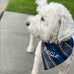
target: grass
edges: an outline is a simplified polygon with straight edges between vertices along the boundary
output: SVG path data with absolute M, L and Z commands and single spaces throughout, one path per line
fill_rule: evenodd
M 9 11 L 19 12 L 29 14 L 33 14 L 33 15 L 37 14 L 36 9 L 37 5 L 35 4 L 35 0 L 10 0 L 9 2 L 6 10 Z M 71 13 L 74 19 L 74 0 L 48 0 L 48 3 L 52 1 L 55 2 L 62 3 Z
M 36 9 L 37 5 L 35 4 L 35 0 L 10 0 L 9 2 L 6 10 L 9 11 L 19 12 L 23 13 L 32 14 L 36 14 Z

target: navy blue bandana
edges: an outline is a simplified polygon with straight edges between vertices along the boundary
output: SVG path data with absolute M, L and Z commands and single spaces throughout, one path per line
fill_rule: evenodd
M 44 42 L 42 42 L 42 49 L 41 47 L 42 56 L 44 67 L 45 70 L 53 68 L 62 63 L 70 56 L 73 50 L 73 44 L 74 46 L 73 38 L 70 38 L 68 41 L 64 41 L 60 43 L 55 44 L 55 43 L 50 44 L 48 41 L 48 43 Z

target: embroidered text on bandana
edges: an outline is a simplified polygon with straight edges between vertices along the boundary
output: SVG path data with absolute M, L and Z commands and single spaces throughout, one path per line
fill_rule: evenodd
M 64 41 L 60 43 L 56 44 L 55 43 L 51 44 L 48 42 L 49 43 L 43 42 L 42 43 L 42 49 L 41 47 L 42 56 L 44 67 L 45 70 L 53 68 L 62 63 L 71 55 L 73 48 L 73 38 L 71 38 L 67 41 Z

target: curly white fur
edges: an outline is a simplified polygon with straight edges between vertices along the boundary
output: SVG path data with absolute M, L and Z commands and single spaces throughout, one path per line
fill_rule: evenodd
M 35 60 L 34 59 L 34 64 L 32 72 L 32 74 L 39 74 L 38 71 L 39 73 L 39 68 L 41 61 L 41 41 L 47 42 L 49 41 L 51 43 L 55 42 L 55 43 L 68 40 L 71 36 L 71 28 L 73 24 L 73 20 L 71 15 L 69 11 L 61 4 L 52 2 L 48 4 L 47 1 L 48 0 L 36 0 L 36 2 L 38 5 L 37 10 L 38 14 L 35 16 L 29 17 L 28 21 L 30 21 L 30 25 L 28 26 L 28 30 L 29 30 L 31 34 L 30 43 L 28 47 L 27 51 L 31 53 L 32 52 L 34 51 L 35 37 L 39 38 L 41 40 L 38 45 L 36 49 Z M 68 61 L 64 62 L 60 67 L 61 67 L 61 71 L 60 69 L 59 74 L 66 74 L 68 69 L 67 68 L 67 67 L 70 63 L 71 61 L 69 56 Z

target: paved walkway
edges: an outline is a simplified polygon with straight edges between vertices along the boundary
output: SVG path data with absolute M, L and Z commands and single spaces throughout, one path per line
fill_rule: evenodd
M 0 68 L 1 68 L 0 74 L 30 74 L 31 72 L 34 58 L 34 54 L 28 54 L 26 51 L 27 45 L 28 47 L 29 39 L 29 31 L 28 33 L 27 28 L 25 24 L 26 20 L 29 15 L 17 13 L 9 12 L 5 12 L 2 18 L 1 23 L 1 64 Z M 53 74 L 58 74 L 58 68 L 54 69 L 54 72 L 52 68 L 51 70 L 45 72 L 43 69 L 42 65 L 41 68 L 40 74 L 50 74 L 48 73 Z M 74 63 L 72 63 L 71 67 L 68 73 L 69 74 L 74 74 Z

